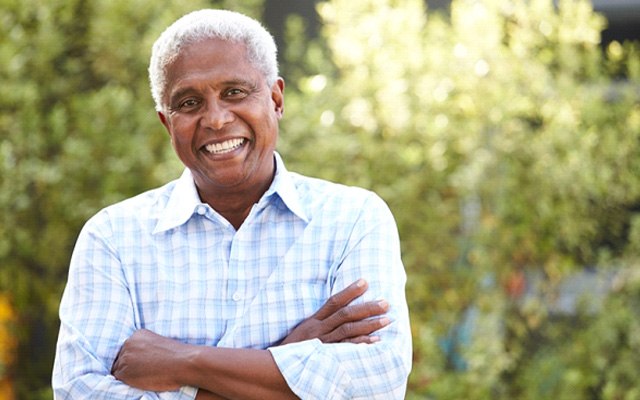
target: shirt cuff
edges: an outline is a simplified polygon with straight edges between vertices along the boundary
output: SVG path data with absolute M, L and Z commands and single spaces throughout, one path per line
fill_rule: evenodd
M 349 390 L 351 379 L 339 362 L 325 349 L 323 344 L 318 338 L 300 342 L 268 348 L 272 355 L 280 371 L 291 390 L 300 398 L 321 400 L 347 398 L 353 397 Z

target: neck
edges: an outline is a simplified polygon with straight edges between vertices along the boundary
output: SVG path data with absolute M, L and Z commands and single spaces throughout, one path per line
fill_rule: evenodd
M 238 196 L 225 196 L 208 200 L 203 197 L 203 201 L 207 203 L 215 210 L 234 226 L 237 231 L 248 216 L 254 204 L 257 203 L 264 192 L 259 195 L 249 196 L 246 193 Z
M 256 204 L 268 189 L 272 182 L 275 175 L 275 168 L 269 179 L 264 179 L 262 184 L 254 185 L 248 190 L 221 189 L 212 191 L 204 191 L 200 188 L 198 188 L 199 195 L 202 201 L 208 204 L 217 212 L 230 222 L 237 231 L 249 214 L 254 204 Z

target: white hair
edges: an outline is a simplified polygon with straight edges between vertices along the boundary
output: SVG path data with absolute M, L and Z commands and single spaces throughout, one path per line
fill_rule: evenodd
M 242 43 L 246 46 L 249 61 L 257 67 L 264 75 L 270 87 L 276 80 L 278 75 L 277 52 L 274 40 L 270 33 L 257 21 L 240 13 L 224 10 L 204 9 L 187 14 L 177 20 L 162 33 L 153 45 L 149 68 L 149 77 L 152 95 L 157 111 L 163 111 L 166 82 L 167 68 L 178 56 L 182 48 L 199 41 L 213 38 Z

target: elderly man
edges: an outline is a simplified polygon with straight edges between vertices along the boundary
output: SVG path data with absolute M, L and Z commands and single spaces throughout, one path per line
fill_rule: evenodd
M 168 28 L 154 44 L 149 70 L 152 92 L 158 115 L 185 170 L 180 179 L 102 210 L 87 222 L 79 237 L 71 261 L 69 278 L 60 307 L 61 324 L 53 376 L 53 389 L 57 399 L 282 399 L 403 398 L 411 365 L 411 339 L 404 287 L 406 279 L 400 256 L 396 224 L 381 198 L 366 190 L 339 185 L 289 172 L 275 150 L 279 123 L 284 111 L 284 81 L 278 77 L 275 45 L 271 36 L 257 21 L 230 11 L 202 10 L 184 16 Z

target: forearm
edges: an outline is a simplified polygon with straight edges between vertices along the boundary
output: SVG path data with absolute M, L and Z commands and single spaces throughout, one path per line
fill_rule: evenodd
M 199 389 L 195 398 L 195 400 L 228 400 L 228 399 L 203 389 Z
M 198 387 L 212 393 L 215 397 L 206 397 L 210 395 L 203 391 L 201 399 L 297 399 L 285 381 L 269 351 L 265 350 L 217 348 L 213 347 L 191 346 L 183 369 L 181 368 L 181 381 L 185 385 Z

